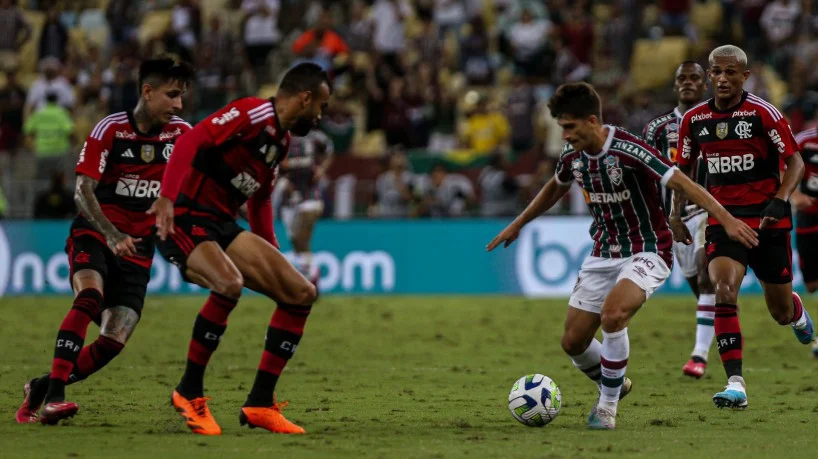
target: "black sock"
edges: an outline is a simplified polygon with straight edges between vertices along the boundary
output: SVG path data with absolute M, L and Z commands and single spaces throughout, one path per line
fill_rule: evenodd
M 197 364 L 188 359 L 185 371 L 179 384 L 176 389 L 181 395 L 188 399 L 198 398 L 203 396 L 203 379 L 206 367 L 206 366 Z
M 269 372 L 258 370 L 253 386 L 244 405 L 247 407 L 269 407 L 273 405 L 273 399 L 274 389 L 279 378 L 279 376 Z
M 705 363 L 706 365 L 707 361 L 706 360 L 699 356 L 692 356 L 692 358 L 691 358 L 694 363 Z
M 40 377 L 32 379 L 30 382 L 29 404 L 29 408 L 41 405 L 44 400 L 49 387 L 49 374 L 47 373 Z
M 54 378 L 50 378 L 47 393 L 45 399 L 45 403 L 61 402 L 65 400 L 65 387 L 66 383 L 59 379 Z
M 742 360 L 738 359 L 734 359 L 723 362 L 723 365 L 728 379 L 733 376 L 737 376 L 742 377 Z

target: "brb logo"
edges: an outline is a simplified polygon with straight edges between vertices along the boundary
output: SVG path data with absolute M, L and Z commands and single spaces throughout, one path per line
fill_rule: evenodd
M 717 174 L 748 171 L 754 168 L 754 158 L 753 154 L 745 154 L 743 155 L 720 157 L 707 157 L 708 174 Z
M 524 227 L 516 244 L 515 269 L 520 289 L 526 296 L 566 296 L 571 294 L 579 270 L 585 258 L 591 253 L 592 243 L 589 237 L 582 238 L 583 243 L 578 243 L 578 235 L 588 235 L 589 219 L 561 219 L 560 224 L 555 224 L 552 216 L 551 219 L 536 219 Z
M 116 188 L 115 193 L 122 196 L 140 198 L 158 198 L 161 185 L 161 181 L 147 180 L 143 180 L 121 177 L 118 182 Z
M 249 197 L 253 195 L 261 186 L 255 179 L 255 178 L 246 172 L 242 172 L 231 180 L 231 184 L 243 194 Z

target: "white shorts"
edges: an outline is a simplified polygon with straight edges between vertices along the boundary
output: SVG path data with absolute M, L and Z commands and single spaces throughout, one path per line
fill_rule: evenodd
M 626 278 L 637 284 L 646 293 L 646 300 L 660 287 L 670 275 L 670 270 L 665 262 L 658 254 L 650 252 L 641 252 L 631 257 L 625 258 L 615 258 L 587 257 L 582 264 L 573 292 L 569 299 L 569 306 L 600 315 L 602 305 L 607 295 L 618 281 Z
M 293 225 L 298 214 L 303 212 L 310 213 L 314 213 L 323 214 L 324 204 L 322 200 L 314 199 L 307 200 L 302 201 L 295 205 L 285 206 L 281 208 L 281 215 L 288 235 L 292 238 L 293 232 Z
M 688 219 L 685 223 L 692 237 L 693 241 L 689 246 L 679 242 L 674 242 L 673 247 L 673 252 L 679 267 L 685 278 L 695 277 L 698 273 L 698 268 L 696 258 L 698 251 L 704 248 L 705 242 L 705 231 L 707 224 L 708 215 L 705 211 Z

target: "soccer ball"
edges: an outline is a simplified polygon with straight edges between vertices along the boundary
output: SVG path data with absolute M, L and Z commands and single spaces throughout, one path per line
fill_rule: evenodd
M 533 427 L 542 427 L 548 424 L 558 416 L 561 408 L 561 391 L 555 382 L 548 377 L 541 374 L 531 374 L 521 377 L 513 386 L 508 397 L 508 406 L 514 418 L 521 423 Z

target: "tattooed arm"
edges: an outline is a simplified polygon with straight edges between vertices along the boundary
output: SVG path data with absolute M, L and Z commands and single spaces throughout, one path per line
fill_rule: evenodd
M 83 215 L 91 224 L 95 228 L 105 237 L 108 245 L 115 255 L 120 256 L 133 256 L 137 252 L 135 244 L 141 241 L 141 239 L 134 239 L 118 230 L 103 213 L 94 193 L 98 181 L 85 175 L 78 174 L 74 198 L 76 205 Z

